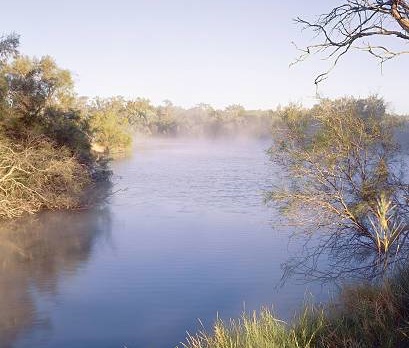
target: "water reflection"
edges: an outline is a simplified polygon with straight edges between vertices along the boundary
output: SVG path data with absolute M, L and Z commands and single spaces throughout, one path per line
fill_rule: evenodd
M 31 216 L 19 220 L 15 222 L 3 223 L 0 230 L 0 347 L 10 347 L 20 334 L 35 325 L 47 325 L 47 318 L 40 318 L 35 301 L 35 292 L 54 296 L 58 291 L 59 280 L 76 273 L 88 260 L 97 241 L 104 237 L 108 237 L 110 233 L 111 222 L 109 209 L 105 207 L 85 212 L 48 212 L 35 217 Z

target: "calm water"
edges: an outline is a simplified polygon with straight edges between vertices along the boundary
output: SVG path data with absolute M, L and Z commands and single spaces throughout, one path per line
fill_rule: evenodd
M 264 152 L 269 143 L 254 141 L 236 142 L 172 140 L 153 140 L 136 144 L 133 157 L 114 163 L 115 182 L 114 191 L 119 190 L 106 206 L 90 211 L 67 213 L 48 213 L 4 226 L 1 231 L 0 256 L 0 347 L 17 347 L 99 348 L 108 347 L 174 347 L 184 339 L 186 331 L 196 331 L 199 317 L 206 326 L 211 325 L 217 313 L 226 318 L 239 315 L 245 307 L 248 311 L 272 303 L 279 315 L 288 319 L 310 291 L 318 300 L 327 297 L 321 288 L 289 283 L 283 288 L 275 288 L 281 276 L 280 264 L 288 257 L 288 232 L 283 228 L 272 229 L 278 213 L 263 205 L 262 194 L 274 181 L 274 170 Z

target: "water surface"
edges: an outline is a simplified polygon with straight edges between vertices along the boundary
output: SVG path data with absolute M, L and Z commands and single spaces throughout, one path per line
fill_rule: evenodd
M 137 143 L 132 157 L 114 162 L 115 183 L 114 191 L 119 191 L 110 198 L 108 204 L 89 211 L 46 213 L 4 226 L 1 233 L 0 254 L 0 347 L 6 347 L 83 348 L 124 347 L 175 347 L 186 335 L 186 331 L 194 332 L 199 326 L 197 319 L 201 319 L 205 326 L 210 326 L 217 314 L 225 318 L 238 316 L 244 308 L 250 310 L 273 304 L 277 314 L 289 319 L 310 291 L 319 299 L 325 298 L 325 291 L 318 286 L 289 283 L 282 288 L 276 288 L 281 276 L 280 264 L 288 258 L 288 231 L 284 228 L 276 228 L 277 212 L 263 204 L 263 193 L 274 182 L 275 172 L 264 151 L 268 148 L 268 142 L 251 140 L 240 141 L 149 140 Z

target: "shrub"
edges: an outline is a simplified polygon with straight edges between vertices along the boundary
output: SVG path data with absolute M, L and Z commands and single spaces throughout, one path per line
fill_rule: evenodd
M 18 217 L 25 213 L 34 213 L 43 208 L 52 209 L 74 208 L 79 206 L 82 191 L 90 181 L 90 177 L 87 168 L 80 164 L 77 158 L 73 156 L 68 148 L 63 146 L 57 146 L 49 139 L 43 136 L 30 136 L 17 142 L 11 142 L 7 137 L 1 136 L 0 141 L 0 218 L 13 218 Z

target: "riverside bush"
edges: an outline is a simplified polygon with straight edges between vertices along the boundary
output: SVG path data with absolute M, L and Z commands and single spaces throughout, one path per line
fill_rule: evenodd
M 42 209 L 62 209 L 79 207 L 82 191 L 90 182 L 90 176 L 86 166 L 80 163 L 67 147 L 57 145 L 45 136 L 29 136 L 23 140 L 11 142 L 6 136 L 0 136 L 0 218 L 15 218 L 20 216 L 24 213 L 34 213 Z

